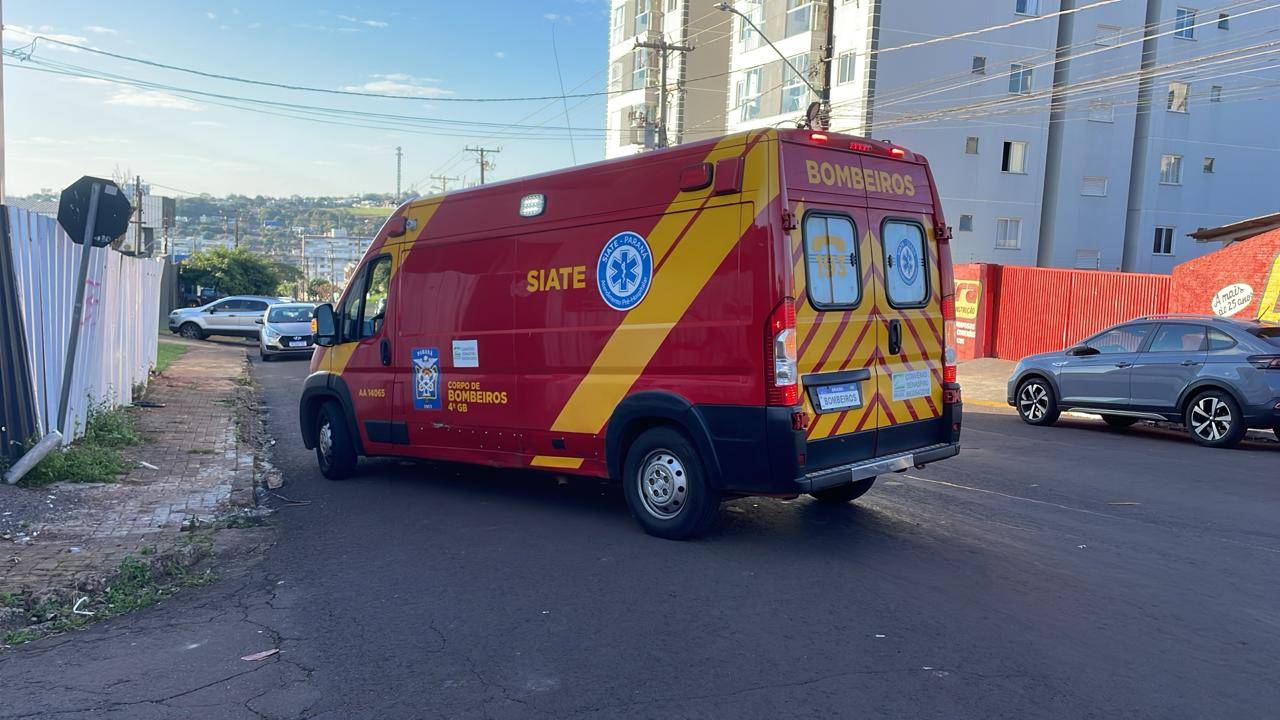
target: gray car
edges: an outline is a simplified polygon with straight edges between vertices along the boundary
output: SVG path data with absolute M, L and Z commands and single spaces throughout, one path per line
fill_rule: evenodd
M 223 298 L 199 307 L 176 309 L 168 315 L 168 327 L 171 332 L 192 339 L 203 339 L 211 335 L 247 337 L 256 337 L 260 331 L 256 322 L 269 306 L 282 302 L 290 302 L 292 298 L 269 296 L 242 295 Z
M 1008 382 L 1007 401 L 1029 425 L 1051 425 L 1064 409 L 1101 415 L 1110 426 L 1127 427 L 1140 420 L 1161 420 L 1183 423 L 1194 441 L 1210 447 L 1229 447 L 1239 442 L 1250 428 L 1273 430 L 1280 438 L 1280 325 L 1202 315 L 1164 315 L 1139 318 L 1107 329 L 1068 349 L 1026 357 L 1018 363 Z
M 264 361 L 269 361 L 279 356 L 310 356 L 314 348 L 312 340 L 311 320 L 315 305 L 311 303 L 282 303 L 273 305 L 258 318 L 260 358 Z

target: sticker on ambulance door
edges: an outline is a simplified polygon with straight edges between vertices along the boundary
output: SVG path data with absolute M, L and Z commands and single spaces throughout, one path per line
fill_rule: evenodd
M 634 232 L 626 231 L 613 236 L 604 247 L 599 257 L 597 267 L 597 285 L 602 298 L 613 309 L 623 311 L 630 310 L 643 300 L 651 284 L 653 265 L 650 249 L 643 237 Z
M 413 348 L 412 353 L 412 360 L 414 384 L 414 408 L 419 409 L 440 409 L 441 405 L 440 393 L 441 375 L 439 363 L 439 348 Z
M 932 379 L 930 371 L 925 369 L 892 373 L 892 394 L 894 402 L 929 396 L 932 391 Z

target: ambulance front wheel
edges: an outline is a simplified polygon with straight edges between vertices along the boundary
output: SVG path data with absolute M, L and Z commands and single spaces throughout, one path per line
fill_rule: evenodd
M 624 467 L 624 495 L 631 512 L 648 534 L 669 539 L 685 539 L 695 537 L 706 531 L 716 516 L 721 499 L 719 493 L 709 486 L 701 461 L 692 443 L 681 432 L 669 427 L 657 427 L 644 432 L 629 446 Z
M 351 476 L 356 468 L 357 457 L 352 437 L 341 408 L 336 401 L 328 401 L 321 406 L 317 425 L 316 453 L 321 473 L 330 480 L 340 480 Z

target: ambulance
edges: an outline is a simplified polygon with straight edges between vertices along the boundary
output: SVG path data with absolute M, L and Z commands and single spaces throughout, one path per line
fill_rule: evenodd
M 301 434 L 328 479 L 351 476 L 360 456 L 399 456 L 615 479 L 632 513 L 647 533 L 674 539 L 694 537 L 709 528 L 723 500 L 744 496 L 796 497 L 805 493 L 822 502 L 846 503 L 868 492 L 877 477 L 957 455 L 962 397 L 956 379 L 953 280 L 948 230 L 926 158 L 888 142 L 817 131 L 767 129 L 406 202 L 381 228 L 336 306 L 320 305 L 314 313 L 315 352 L 300 401 Z

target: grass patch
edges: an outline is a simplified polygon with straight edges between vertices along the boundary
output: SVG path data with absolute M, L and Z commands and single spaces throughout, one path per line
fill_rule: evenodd
M 394 212 L 395 208 L 389 207 L 349 207 L 344 209 L 351 215 L 362 217 L 388 217 Z
M 188 346 L 179 343 L 168 341 L 158 341 L 157 346 L 157 354 L 154 372 L 158 374 L 163 372 L 178 358 L 188 351 Z
M 27 487 L 36 487 L 62 481 L 87 483 L 94 482 L 113 482 L 133 466 L 120 453 L 121 448 L 141 444 L 145 439 L 137 429 L 131 415 L 123 408 L 111 410 L 99 407 L 90 410 L 84 436 L 65 449 L 53 451 L 21 479 L 20 484 Z

